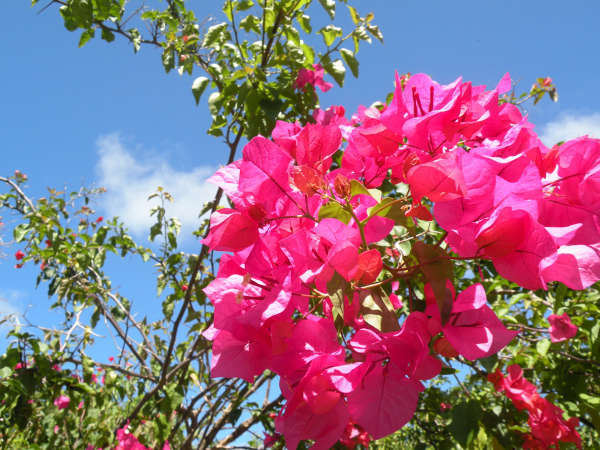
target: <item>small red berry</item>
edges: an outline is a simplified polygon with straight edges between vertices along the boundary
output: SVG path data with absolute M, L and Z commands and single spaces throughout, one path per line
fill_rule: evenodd
M 188 286 L 187 284 L 183 284 L 181 287 L 182 291 L 185 292 L 188 290 Z
M 20 250 L 18 250 L 15 254 L 15 258 L 18 260 L 20 260 L 24 258 L 25 254 Z
M 96 220 L 96 223 L 99 223 L 103 221 L 103 216 L 99 216 Z

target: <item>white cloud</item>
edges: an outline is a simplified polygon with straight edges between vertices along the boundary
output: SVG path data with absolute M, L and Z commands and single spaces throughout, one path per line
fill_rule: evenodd
M 119 216 L 131 232 L 143 236 L 148 235 L 149 227 L 156 221 L 149 214 L 151 208 L 157 204 L 156 200 L 147 201 L 148 196 L 161 186 L 174 197 L 174 201 L 166 205 L 168 217 L 176 217 L 182 222 L 182 234 L 184 238 L 199 225 L 198 215 L 204 204 L 212 200 L 216 191 L 216 186 L 205 181 L 217 168 L 205 166 L 194 167 L 187 171 L 181 171 L 173 168 L 163 156 L 145 156 L 137 159 L 123 144 L 118 134 L 111 134 L 99 138 L 97 142 L 99 158 L 96 168 L 100 185 L 108 190 L 102 197 L 103 206 L 108 216 Z
M 541 140 L 548 146 L 552 146 L 561 141 L 567 140 L 586 135 L 596 138 L 600 138 L 600 113 L 593 113 L 591 114 L 562 114 L 559 118 L 548 123 L 544 126 L 539 134 Z
M 22 295 L 20 291 L 9 289 L 5 289 L 0 292 L 0 320 L 7 319 L 3 326 L 10 326 L 10 323 L 15 324 L 21 324 L 22 314 L 21 301 Z

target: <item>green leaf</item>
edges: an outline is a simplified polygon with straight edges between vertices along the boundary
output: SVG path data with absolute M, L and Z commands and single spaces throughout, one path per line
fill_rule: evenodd
M 370 34 L 372 35 L 382 43 L 384 42 L 383 35 L 380 30 L 378 26 L 372 25 L 367 25 L 367 29 Z
M 95 31 L 95 30 L 91 28 L 83 31 L 80 37 L 79 44 L 78 43 L 79 48 L 83 47 L 90 39 L 94 37 Z
M 165 48 L 162 54 L 162 61 L 164 70 L 168 73 L 171 70 L 175 67 L 175 54 L 173 49 L 171 48 Z
M 328 47 L 332 45 L 336 38 L 341 37 L 343 33 L 342 29 L 333 25 L 327 25 L 317 32 L 322 35 L 324 41 L 326 46 Z
M 478 360 L 481 364 L 488 372 L 492 372 L 495 366 L 498 361 L 498 356 L 495 354 L 488 357 L 478 359 Z
M 430 283 L 434 293 L 441 317 L 442 325 L 446 323 L 450 316 L 452 309 L 453 300 L 451 291 L 446 287 L 446 281 L 452 279 L 453 275 L 453 266 L 451 261 L 445 251 L 437 246 L 425 243 L 421 241 L 416 241 L 413 246 L 413 250 L 421 266 L 421 270 L 425 277 L 426 282 Z
M 344 60 L 351 70 L 352 73 L 355 78 L 358 77 L 359 71 L 359 63 L 352 51 L 344 48 L 341 48 L 340 52 Z
M 320 208 L 318 217 L 319 221 L 325 218 L 333 218 L 337 219 L 346 224 L 348 224 L 351 218 L 351 213 L 345 210 L 341 204 L 336 201 L 331 201 L 324 205 Z
M 454 368 L 446 366 L 443 366 L 440 373 L 442 375 L 452 375 L 458 373 L 458 370 Z
M 103 28 L 101 34 L 101 38 L 107 42 L 111 42 L 114 41 L 115 37 L 114 33 L 111 31 L 107 29 Z
M 365 322 L 382 332 L 396 331 L 400 329 L 393 305 L 391 303 L 387 294 L 381 290 L 361 290 L 359 294 L 360 295 L 361 307 L 360 311 Z
M 218 46 L 224 42 L 227 38 L 227 31 L 228 25 L 226 22 L 222 22 L 222 23 L 209 27 L 205 35 L 203 40 L 202 47 Z
M 260 34 L 260 24 L 261 22 L 259 18 L 253 15 L 248 15 L 248 16 L 241 20 L 239 26 L 239 27 L 243 29 L 247 32 L 253 31 L 258 34 L 259 32 Z
M 309 45 L 302 43 L 301 43 L 300 47 L 303 53 L 307 63 L 311 65 L 314 64 L 315 56 L 314 50 Z
M 368 208 L 367 211 L 370 217 L 373 211 L 375 215 L 388 218 L 394 220 L 395 225 L 406 225 L 406 217 L 401 207 L 401 203 L 397 202 L 397 199 L 390 197 L 386 197 L 378 204 L 372 207 Z
M 218 92 L 212 92 L 208 99 L 208 104 L 209 110 L 213 116 L 216 116 L 219 110 L 220 106 L 219 99 L 220 101 L 220 93 Z
M 580 392 L 579 397 L 587 403 L 593 406 L 600 406 L 600 397 L 595 397 L 591 395 L 589 395 L 585 393 L 581 393 Z
M 361 18 L 360 17 L 360 16 L 354 7 L 348 5 L 348 8 L 350 12 L 351 18 L 353 22 L 355 25 L 359 23 Z
M 239 11 L 245 11 L 251 8 L 254 4 L 255 3 L 251 0 L 240 0 L 238 4 L 237 9 Z
M 481 409 L 476 401 L 470 401 L 466 403 L 460 403 L 452 408 L 452 421 L 448 427 L 449 430 L 452 435 L 463 448 L 467 448 L 469 443 L 473 440 L 475 434 L 479 427 L 478 422 L 479 418 L 481 415 Z
M 14 228 L 13 234 L 14 238 L 17 243 L 23 241 L 26 235 L 29 231 L 27 224 L 20 224 Z
M 303 31 L 309 34 L 312 33 L 312 27 L 310 23 L 310 17 L 307 15 L 303 14 L 297 18 L 297 21 Z
M 537 342 L 536 347 L 538 353 L 542 356 L 546 356 L 547 353 L 550 347 L 551 343 L 549 339 L 544 339 L 542 340 Z
M 600 335 L 600 321 L 597 321 L 590 331 L 590 344 L 593 345 L 597 343 L 599 339 Z
M 197 106 L 202 95 L 209 83 L 209 79 L 206 77 L 201 76 L 197 78 L 193 81 L 192 88 L 192 92 L 194 96 L 196 103 Z
M 324 69 L 333 77 L 340 87 L 344 87 L 343 86 L 346 70 L 342 60 L 339 59 L 333 62 L 323 60 L 324 65 Z
M 329 15 L 332 20 L 335 18 L 335 11 L 336 1 L 334 0 L 319 0 L 319 2 L 325 10 Z
M 335 322 L 338 316 L 343 318 L 344 312 L 344 298 L 345 292 L 348 286 L 344 278 L 339 274 L 340 273 L 335 272 L 333 276 L 327 283 L 327 291 L 333 307 L 332 310 L 332 314 Z
M 354 179 L 350 181 L 351 191 L 351 196 L 352 198 L 357 195 L 362 195 L 360 194 L 369 195 L 370 197 L 371 194 L 367 188 L 361 183 L 358 181 Z

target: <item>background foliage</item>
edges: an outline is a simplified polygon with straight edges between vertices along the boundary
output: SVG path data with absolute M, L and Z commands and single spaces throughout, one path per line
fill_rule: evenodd
M 281 404 L 272 374 L 266 373 L 250 384 L 242 380 L 210 379 L 210 346 L 199 334 L 210 324 L 212 311 L 201 289 L 212 280 L 218 259 L 202 246 L 195 255 L 180 251 L 178 220 L 166 215 L 170 194 L 159 188 L 154 195 L 162 202 L 152 211 L 155 221 L 149 236 L 157 244 L 146 248 L 135 242 L 118 219 L 101 218 L 90 208 L 90 199 L 103 193 L 84 189 L 74 192 L 50 191 L 46 198 L 32 199 L 25 192 L 27 177 L 17 173 L 0 179 L 7 187 L 0 199 L 3 208 L 19 216 L 19 225 L 13 230 L 14 240 L 25 254 L 16 264 L 35 264 L 41 267 L 36 283 L 47 288 L 52 308 L 64 313 L 64 322 L 53 329 L 34 327 L 15 328 L 8 334 L 12 342 L 0 359 L 0 433 L 3 448 L 75 448 L 115 446 L 115 431 L 129 423 L 133 434 L 147 447 L 160 448 L 168 440 L 173 448 L 209 448 L 230 446 L 236 441 L 252 447 L 262 446 L 262 436 L 248 436 L 248 430 L 273 431 L 273 415 Z M 46 13 L 60 12 L 66 29 L 78 33 L 80 47 L 96 37 L 110 43 L 117 38 L 128 40 L 136 53 L 144 46 L 159 48 L 163 69 L 191 75 L 191 92 L 197 103 L 207 101 L 212 120 L 208 133 L 223 142 L 223 164 L 235 160 L 242 143 L 258 134 L 269 136 L 276 120 L 308 122 L 319 102 L 316 89 L 296 89 L 294 83 L 299 70 L 319 63 L 341 88 L 347 71 L 358 77 L 360 44 L 384 39 L 371 14 L 357 11 L 349 0 L 225 1 L 223 23 L 200 17 L 182 0 L 137 3 L 120 0 L 51 0 Z M 578 293 L 557 282 L 546 291 L 529 292 L 499 277 L 491 264 L 463 262 L 455 266 L 458 290 L 469 284 L 480 269 L 491 305 L 506 325 L 522 332 L 499 356 L 472 363 L 463 359 L 447 361 L 444 380 L 433 381 L 422 395 L 416 417 L 398 433 L 371 445 L 378 448 L 511 448 L 520 446 L 527 418 L 487 381 L 487 374 L 516 362 L 526 369 L 526 375 L 546 397 L 583 423 L 579 430 L 588 449 L 600 440 L 600 317 L 598 285 Z M 107 256 L 121 258 L 135 256 L 156 268 L 157 298 L 162 302 L 163 318 L 151 320 L 112 285 Z M 108 364 L 92 359 L 90 349 L 96 340 L 99 322 L 111 328 L 117 337 L 117 358 Z M 551 344 L 548 338 L 548 314 L 568 313 L 580 331 L 573 340 Z M 543 88 L 539 80 L 535 90 L 505 100 L 518 103 L 557 91 Z M 332 22 L 318 30 L 311 27 L 311 18 L 319 8 L 326 12 Z M 346 31 L 336 25 L 336 14 L 349 14 L 354 27 Z M 213 202 L 198 208 L 200 213 L 213 212 L 222 201 L 219 190 Z M 71 399 L 66 409 L 59 409 L 53 402 L 62 394 Z M 200 220 L 196 236 L 206 235 L 208 223 Z M 415 292 L 422 292 L 423 281 L 416 281 Z

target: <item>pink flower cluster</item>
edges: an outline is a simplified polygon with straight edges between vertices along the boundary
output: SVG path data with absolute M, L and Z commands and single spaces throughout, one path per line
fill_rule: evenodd
M 117 430 L 117 438 L 118 444 L 114 450 L 150 450 L 139 442 L 137 438 L 131 433 L 129 429 L 129 425 L 128 424 L 123 427 Z M 163 446 L 162 450 L 172 450 L 168 441 Z
M 559 281 L 576 290 L 588 287 L 600 278 L 600 222 L 597 217 L 600 206 L 600 139 L 580 138 L 551 149 L 546 148 L 533 131 L 533 127 L 513 104 L 499 104 L 499 95 L 510 89 L 510 79 L 506 75 L 495 90 L 490 91 L 458 80 L 449 85 L 441 86 L 422 73 L 408 78 L 403 89 L 398 79 L 395 95 L 389 107 L 381 113 L 372 109 L 364 111 L 363 126 L 352 130 L 348 149 L 354 156 L 354 161 L 343 164 L 375 187 L 391 168 L 393 181 L 409 183 L 415 203 L 425 197 L 434 202 L 434 218 L 448 233 L 447 243 L 462 257 L 480 257 L 492 260 L 500 275 L 529 289 L 545 288 L 548 281 Z
M 471 360 L 492 355 L 507 345 L 517 332 L 508 331 L 487 304 L 484 288 L 478 283 L 455 295 L 451 280 L 447 279 L 447 310 L 438 302 L 440 286 L 425 285 L 427 308 L 423 312 L 412 310 L 400 321 L 401 299 L 381 286 L 388 282 L 395 291 L 399 281 L 421 271 L 420 267 L 406 267 L 388 247 L 388 253 L 375 244 L 390 235 L 396 220 L 386 215 L 395 204 L 408 216 L 432 220 L 426 197 L 434 203 L 433 217 L 448 232 L 446 243 L 462 257 L 491 259 L 501 275 L 528 288 L 544 287 L 554 279 L 581 290 L 600 278 L 600 227 L 597 217 L 600 195 L 600 141 L 582 138 L 550 150 L 543 145 L 515 106 L 499 102 L 499 96 L 511 86 L 507 75 L 492 92 L 459 80 L 443 87 L 420 73 L 398 83 L 394 99 L 386 109 L 362 108 L 349 122 L 341 107 L 315 113 L 316 124 L 278 123 L 270 140 L 258 135 L 243 149 L 243 158 L 217 171 L 211 180 L 225 191 L 234 207 L 217 210 L 211 217 L 210 232 L 203 242 L 213 250 L 224 251 L 216 278 L 204 291 L 214 305 L 214 320 L 203 336 L 213 341 L 212 376 L 251 379 L 268 369 L 278 374 L 286 404 L 276 420 L 276 431 L 284 435 L 288 448 L 295 448 L 301 439 L 315 440 L 315 448 L 328 448 L 341 439 L 378 439 L 399 429 L 413 416 L 424 381 L 440 374 L 442 363 L 430 348 L 445 356 L 461 355 Z M 384 199 L 376 188 L 387 182 L 408 184 L 410 195 Z M 340 166 L 332 170 L 333 156 L 346 141 Z M 442 259 L 448 256 L 445 250 L 433 250 L 421 243 L 425 251 L 439 251 Z
M 298 89 L 303 89 L 307 84 L 315 87 L 319 87 L 321 91 L 326 92 L 334 86 L 330 83 L 324 81 L 324 68 L 320 64 L 316 64 L 313 66 L 313 70 L 304 68 L 300 69 L 297 77 L 294 83 L 294 87 Z
M 571 321 L 569 316 L 564 312 L 561 316 L 552 314 L 553 315 L 548 316 L 548 320 L 551 325 L 549 330 L 551 339 L 551 342 L 555 343 L 565 341 L 573 337 L 577 334 L 578 327 L 574 325 Z
M 503 376 L 498 369 L 493 373 L 488 375 L 488 379 L 493 382 L 497 391 L 502 392 L 511 400 L 517 409 L 521 410 L 526 409 L 529 414 L 528 422 L 532 433 L 525 436 L 524 448 L 539 449 L 558 448 L 560 442 L 573 442 L 581 449 L 581 438 L 575 428 L 580 424 L 578 418 L 571 418 L 566 421 L 563 417 L 564 411 L 539 395 L 535 386 L 523 377 L 523 370 L 516 364 L 508 367 L 508 376 Z

